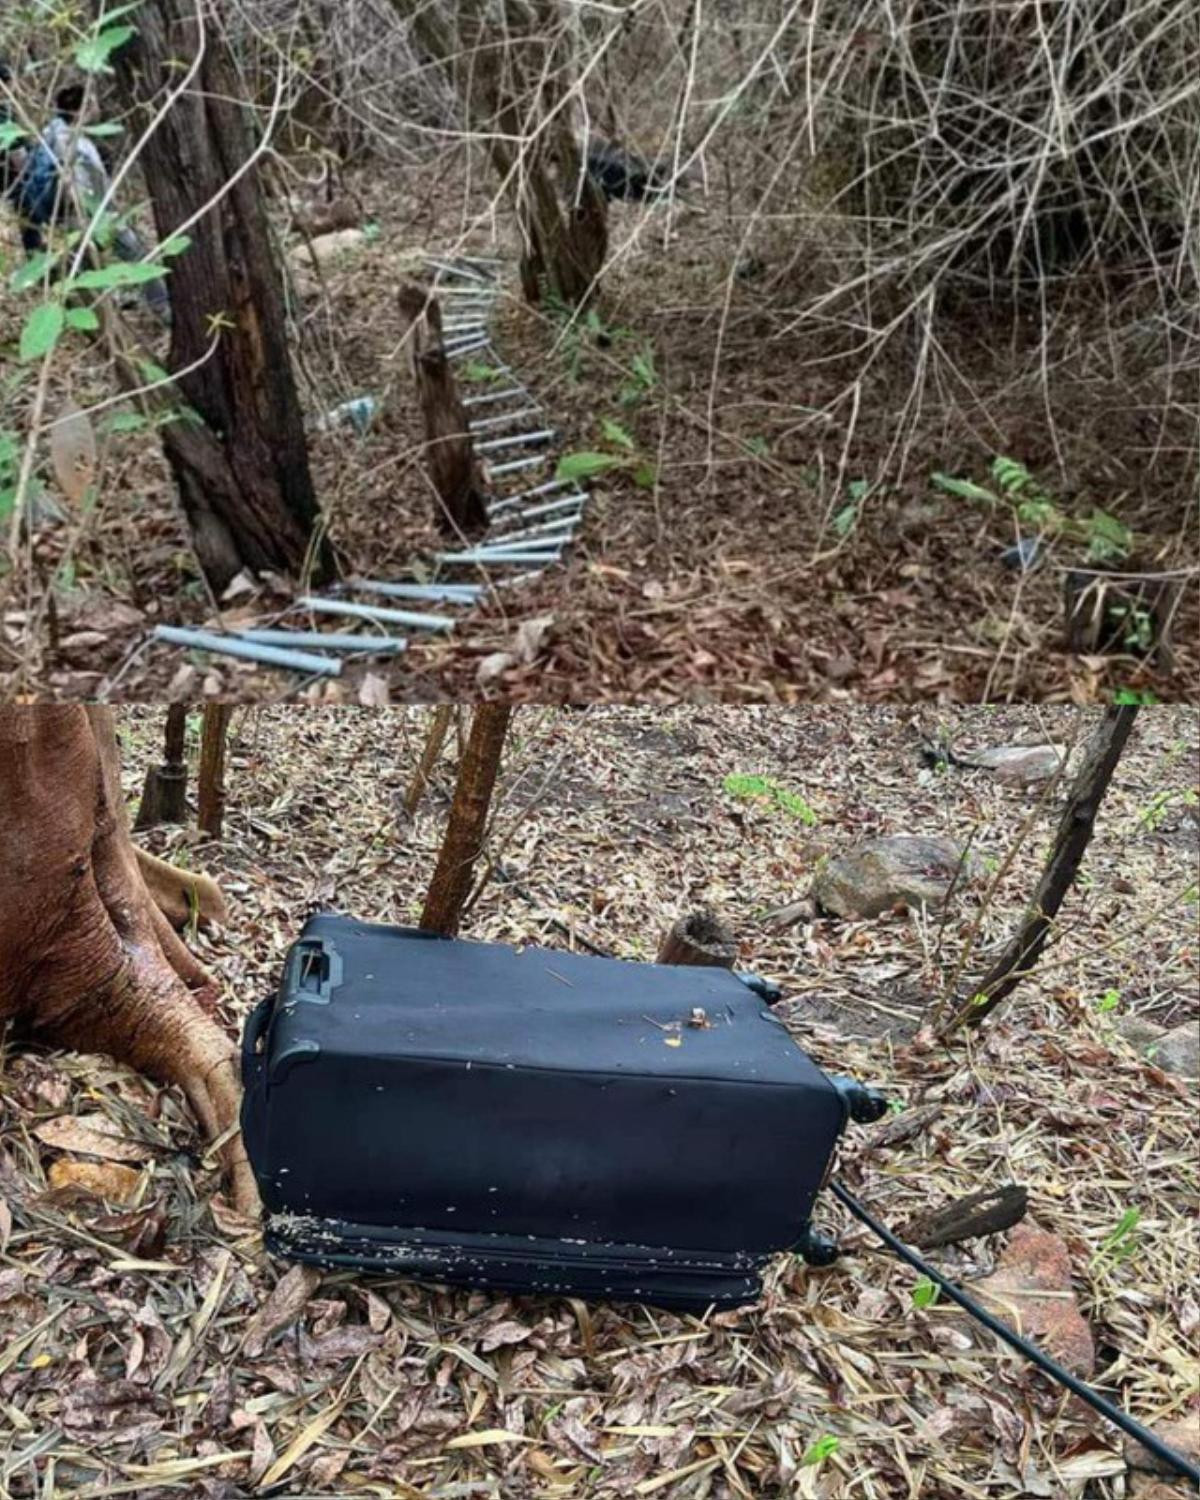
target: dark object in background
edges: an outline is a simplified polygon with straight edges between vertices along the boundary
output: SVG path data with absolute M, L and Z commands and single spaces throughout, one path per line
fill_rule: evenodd
M 1000 555 L 1000 560 L 1003 565 L 1015 571 L 1027 572 L 1033 569 L 1041 558 L 1042 545 L 1039 537 L 1021 537 L 1016 543 L 1004 549 Z
M 1180 597 L 1180 577 L 1149 571 L 1142 572 L 1127 561 L 1117 569 L 1083 568 L 1069 570 L 1064 576 L 1064 604 L 1067 650 L 1079 654 L 1105 654 L 1128 655 L 1152 660 L 1168 671 L 1172 666 L 1171 628 Z
M 656 197 L 668 189 L 672 170 L 664 164 L 654 164 L 635 151 L 597 137 L 590 137 L 586 148 L 586 170 L 608 201 L 615 199 L 641 201 Z
M 244 1044 L 243 1135 L 267 1213 L 266 1243 L 273 1252 L 329 1267 L 343 1266 L 517 1292 L 560 1294 L 696 1308 L 754 1301 L 763 1265 L 773 1253 L 794 1248 L 825 1265 L 837 1254 L 836 1244 L 809 1225 L 814 1203 L 846 1120 L 886 1109 L 880 1095 L 822 1073 L 753 991 L 722 967 L 664 966 L 456 940 L 324 914 L 311 918 L 287 958 L 281 990 L 250 1014 Z

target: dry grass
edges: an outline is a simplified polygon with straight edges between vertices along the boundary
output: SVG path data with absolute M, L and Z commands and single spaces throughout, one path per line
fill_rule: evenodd
M 10 1048 L 1 1077 L 0 1372 L 7 1494 L 221 1498 L 257 1493 L 491 1496 L 851 1497 L 991 1500 L 999 1494 L 1117 1500 L 1129 1490 L 1120 1446 L 1097 1420 L 941 1306 L 915 1307 L 911 1274 L 867 1242 L 826 1198 L 818 1219 L 844 1231 L 845 1258 L 823 1273 L 779 1257 L 760 1306 L 705 1319 L 536 1299 L 502 1300 L 345 1275 L 310 1277 L 263 1260 L 254 1226 L 229 1213 L 178 1100 L 107 1064 Z M 560 945 L 573 932 L 628 958 L 647 958 L 674 916 L 708 902 L 734 925 L 746 965 L 784 984 L 787 1022 L 818 1060 L 883 1084 L 903 1105 L 885 1146 L 859 1130 L 846 1140 L 840 1174 L 891 1225 L 984 1183 L 1027 1183 L 1034 1217 L 1067 1242 L 1080 1303 L 1097 1338 L 1100 1384 L 1145 1421 L 1185 1415 L 1197 1400 L 1195 1095 L 1134 1056 L 1096 1000 L 1115 988 L 1121 1009 L 1177 1022 L 1197 1014 L 1195 907 L 1197 828 L 1184 799 L 1195 787 L 1198 729 L 1191 711 L 1143 713 L 1044 966 L 968 1051 L 941 1051 L 915 1030 L 977 917 L 977 893 L 965 891 L 944 925 L 914 917 L 769 932 L 764 913 L 801 893 L 821 856 L 873 832 L 972 833 L 979 854 L 1000 859 L 1038 797 L 975 772 L 921 773 L 916 725 L 894 710 L 772 712 L 716 709 L 522 711 L 504 772 L 493 847 L 513 881 L 491 880 L 469 915 L 469 936 Z M 427 714 L 245 710 L 235 718 L 227 841 L 217 848 L 182 830 L 155 835 L 155 848 L 220 875 L 235 915 L 230 931 L 195 944 L 221 976 L 231 1026 L 269 985 L 305 911 L 319 901 L 387 922 L 413 918 L 434 858 L 450 784 L 446 768 L 411 824 L 398 812 L 427 727 Z M 46 1184 L 80 1117 L 108 1117 L 141 1175 L 135 1201 L 117 1213 Z M 942 727 L 964 746 L 1019 736 L 1076 739 L 1090 717 L 1079 710 L 949 712 Z M 1018 915 L 1055 816 L 1046 805 L 980 921 L 981 964 Z M 767 773 L 811 804 L 814 827 L 721 790 L 733 771 Z M 125 782 L 132 795 L 159 743 L 160 713 L 126 714 Z M 992 1267 L 995 1243 L 938 1252 L 939 1263 L 967 1281 Z M 1141 1212 L 1132 1256 L 1104 1255 L 1102 1243 L 1129 1207 Z M 841 1445 L 821 1467 L 803 1463 L 810 1445 L 828 1433 Z

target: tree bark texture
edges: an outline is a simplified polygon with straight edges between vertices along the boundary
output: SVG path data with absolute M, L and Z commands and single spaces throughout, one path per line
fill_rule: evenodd
M 455 89 L 466 110 L 469 128 L 484 140 L 492 163 L 513 201 L 523 242 L 521 281 L 526 299 L 538 303 L 544 278 L 553 297 L 570 307 L 585 304 L 593 291 L 607 252 L 607 207 L 602 193 L 586 174 L 572 125 L 576 112 L 568 96 L 574 80 L 573 46 L 566 10 L 551 0 L 458 0 L 453 25 L 425 0 L 392 0 L 399 14 L 410 24 L 424 49 L 451 69 Z
M 233 712 L 233 705 L 224 703 L 210 703 L 205 705 L 203 713 L 198 784 L 198 825 L 201 831 L 215 839 L 221 839 L 226 800 L 225 781 L 225 765 L 228 728 Z
M 1119 706 L 1108 709 L 1087 748 L 1083 762 L 1075 778 L 1051 850 L 1032 901 L 1021 924 L 990 971 L 952 1014 L 942 1030 L 944 1036 L 964 1025 L 975 1026 L 994 1011 L 1035 968 L 1051 932 L 1057 912 L 1073 883 L 1094 830 L 1097 813 L 1133 726 L 1138 710 L 1136 706 Z
M 452 936 L 457 933 L 464 903 L 470 890 L 474 867 L 482 848 L 490 805 L 512 709 L 506 704 L 482 704 L 474 710 L 469 737 L 461 759 L 450 816 L 420 922 L 421 929 Z
M 254 145 L 213 0 L 149 0 L 137 9 L 137 36 L 114 56 L 118 82 L 136 131 L 146 128 L 190 64 L 200 57 L 197 74 L 145 139 L 141 159 L 159 235 L 164 240 L 201 209 L 201 217 L 187 229 L 192 245 L 172 261 L 169 282 L 173 320 L 168 369 L 181 372 L 176 383 L 191 412 L 162 428 L 163 440 L 205 576 L 219 593 L 242 568 L 300 574 L 308 563 L 317 581 L 331 573 L 332 557 L 321 527 L 309 466 L 303 421 L 288 350 L 282 285 L 256 166 L 243 171 Z
M 235 1048 L 210 1015 L 216 997 L 212 979 L 184 945 L 151 898 L 129 833 L 119 779 L 119 758 L 113 717 L 110 709 L 49 705 L 0 709 L 0 1020 L 12 1020 L 17 1030 L 56 1047 L 107 1054 L 161 1082 L 180 1086 L 209 1138 L 221 1137 L 238 1119 L 240 1092 Z M 256 1190 L 237 1135 L 221 1149 L 236 1203 L 249 1212 L 257 1203 Z
M 478 533 L 488 527 L 486 492 L 476 459 L 466 415 L 443 343 L 440 307 L 423 286 L 404 282 L 398 292 L 399 307 L 408 333 L 413 373 L 423 422 L 425 464 L 439 504 L 435 519 L 440 529 L 452 535 Z
M 429 732 L 415 774 L 406 794 L 404 808 L 407 815 L 412 817 L 420 803 L 430 778 L 440 756 L 454 713 L 454 705 L 438 705 L 434 710 Z

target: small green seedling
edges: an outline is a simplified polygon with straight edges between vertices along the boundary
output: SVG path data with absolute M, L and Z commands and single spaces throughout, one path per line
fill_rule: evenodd
M 805 1451 L 801 1461 L 801 1467 L 815 1467 L 820 1465 L 840 1449 L 840 1439 L 835 1435 L 826 1433 L 815 1440 Z
M 724 778 L 723 787 L 726 792 L 738 798 L 764 801 L 770 808 L 777 808 L 798 819 L 808 826 L 815 826 L 819 820 L 817 814 L 802 796 L 783 787 L 773 778 L 759 775 L 733 773 Z
M 1109 987 L 1096 1001 L 1096 1007 L 1102 1013 L 1108 1013 L 1118 1008 L 1121 998 L 1118 990 Z
M 928 1308 L 936 1303 L 940 1295 L 940 1287 L 928 1277 L 921 1276 L 913 1288 L 911 1295 L 914 1306 L 921 1309 Z
M 1095 1259 L 1099 1259 L 1106 1255 L 1117 1261 L 1121 1261 L 1129 1258 L 1136 1253 L 1140 1246 L 1140 1237 L 1135 1233 L 1141 1217 L 1140 1209 L 1133 1207 L 1124 1212 L 1114 1229 L 1105 1237 Z

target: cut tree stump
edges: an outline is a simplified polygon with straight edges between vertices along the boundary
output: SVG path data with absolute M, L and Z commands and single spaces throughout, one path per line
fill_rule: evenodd
M 659 964 L 688 965 L 732 968 L 737 956 L 737 943 L 729 931 L 711 912 L 699 911 L 679 919 L 672 926 L 664 938 L 656 959 Z
M 187 707 L 177 703 L 168 707 L 165 733 L 164 760 L 161 765 L 150 767 L 147 771 L 134 830 L 141 831 L 163 823 L 184 824 L 187 817 L 186 795 L 187 781 L 185 746 Z
M 439 503 L 436 521 L 441 531 L 454 535 L 478 534 L 487 528 L 487 494 L 475 455 L 467 418 L 443 344 L 440 307 L 426 287 L 407 281 L 399 287 L 398 302 L 410 343 L 411 361 L 424 428 L 426 466 Z

